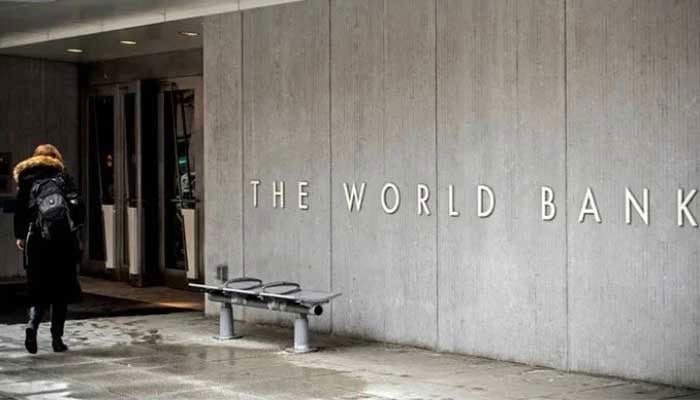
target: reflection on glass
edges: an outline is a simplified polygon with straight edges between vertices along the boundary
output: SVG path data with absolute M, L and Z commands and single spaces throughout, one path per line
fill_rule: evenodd
M 164 149 L 165 177 L 164 197 L 172 201 L 166 202 L 166 216 L 164 224 L 165 243 L 167 247 L 165 253 L 167 267 L 177 269 L 186 270 L 186 253 L 184 239 L 184 226 L 179 207 L 190 208 L 194 206 L 191 200 L 195 199 L 196 187 L 196 172 L 194 168 L 194 158 L 190 149 L 195 107 L 195 90 L 172 90 L 164 92 L 164 121 L 165 145 Z
M 123 108 L 124 135 L 126 143 L 125 153 L 126 155 L 126 166 L 127 172 L 125 176 L 126 182 L 126 197 L 128 201 L 128 205 L 132 207 L 136 207 L 136 201 L 137 191 L 136 187 L 137 183 L 137 166 L 136 139 L 136 95 L 133 93 L 127 93 L 123 95 Z
M 114 205 L 114 96 L 91 96 L 89 103 L 89 145 L 90 149 L 89 168 L 89 174 L 88 196 L 91 201 L 88 205 L 89 219 L 88 233 L 90 238 L 89 254 L 91 259 L 105 261 L 104 230 L 101 205 Z

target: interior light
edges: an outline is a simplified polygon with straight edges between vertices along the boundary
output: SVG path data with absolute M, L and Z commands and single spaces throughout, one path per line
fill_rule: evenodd
M 66 52 L 71 53 L 83 53 L 83 51 L 82 49 L 74 48 L 70 48 L 66 49 Z
M 189 37 L 199 36 L 199 34 L 198 32 L 186 31 L 181 31 L 180 30 L 179 35 Z
M 135 41 L 127 40 L 121 40 L 120 43 L 126 45 L 136 45 L 136 43 Z

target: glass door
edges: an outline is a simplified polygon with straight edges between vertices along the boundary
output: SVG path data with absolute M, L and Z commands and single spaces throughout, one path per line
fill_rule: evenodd
M 111 86 L 94 88 L 88 98 L 88 137 L 87 146 L 88 150 L 86 171 L 87 179 L 86 201 L 87 205 L 87 234 L 85 238 L 88 262 L 93 270 L 102 271 L 108 275 L 116 275 L 118 271 L 116 259 L 116 234 L 115 181 L 116 169 L 115 164 L 116 136 L 116 109 L 117 105 L 115 88 Z
M 87 263 L 93 273 L 100 272 L 136 286 L 164 283 L 171 287 L 186 288 L 188 281 L 202 279 L 199 242 L 201 236 L 200 209 L 201 184 L 196 173 L 201 170 L 202 136 L 202 87 L 201 76 L 167 81 L 141 81 L 92 88 L 88 102 L 86 175 L 88 208 Z
M 200 222 L 200 205 L 201 181 L 197 173 L 201 170 L 202 136 L 202 118 L 201 101 L 202 85 L 200 76 L 164 81 L 160 83 L 159 106 L 159 126 L 161 142 L 159 156 L 161 160 L 160 183 L 161 220 L 160 229 L 160 269 L 167 285 L 173 287 L 186 287 L 188 281 L 195 281 L 201 279 L 200 244 L 201 231 Z
M 119 142 L 117 154 L 119 175 L 119 183 L 117 193 L 117 199 L 120 230 L 118 234 L 118 246 L 121 274 L 122 278 L 128 276 L 129 281 L 140 286 L 141 264 L 142 254 L 140 246 L 142 231 L 140 221 L 142 212 L 140 176 L 141 164 L 141 147 L 139 141 L 140 136 L 139 113 L 137 101 L 138 87 L 136 83 L 118 85 L 117 137 Z
M 157 135 L 155 93 L 146 81 L 93 88 L 88 103 L 88 151 L 88 202 L 89 206 L 88 227 L 88 256 L 91 265 L 101 265 L 106 275 L 141 286 L 151 278 L 146 267 L 149 257 L 148 236 L 155 227 L 152 209 L 157 206 L 156 201 L 149 201 L 149 196 L 157 191 L 148 187 L 157 187 L 157 168 L 156 139 Z M 150 152 L 151 161 L 144 163 L 144 152 Z

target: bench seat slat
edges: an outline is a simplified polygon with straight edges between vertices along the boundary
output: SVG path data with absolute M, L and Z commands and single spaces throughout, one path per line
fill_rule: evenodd
M 189 286 L 202 289 L 209 293 L 225 295 L 236 295 L 245 297 L 252 296 L 262 299 L 275 300 L 284 300 L 295 303 L 305 305 L 313 305 L 324 304 L 341 295 L 341 293 L 315 290 L 303 289 L 296 292 L 287 294 L 270 292 L 264 292 L 262 286 L 249 289 L 240 289 L 233 287 L 227 287 L 212 285 L 199 284 L 191 283 Z
M 326 303 L 342 294 L 324 291 L 302 289 L 298 292 L 290 294 L 279 294 L 264 292 L 266 293 L 260 293 L 260 297 L 265 298 L 282 299 L 304 304 L 321 304 Z

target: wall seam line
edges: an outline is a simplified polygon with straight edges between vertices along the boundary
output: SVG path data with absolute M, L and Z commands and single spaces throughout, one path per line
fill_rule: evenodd
M 245 165 L 244 161 L 245 157 L 245 151 L 244 147 L 245 139 L 244 128 L 245 130 L 244 115 L 244 109 L 243 105 L 244 99 L 244 13 L 240 10 L 240 32 L 239 36 L 240 68 L 239 110 L 240 118 L 240 166 L 241 188 L 241 261 L 242 275 L 246 277 L 245 252 L 245 170 Z
M 211 51 L 215 51 L 216 67 L 212 67 L 215 76 L 216 86 L 212 92 L 216 93 L 216 102 L 212 108 L 214 112 L 213 117 L 214 122 L 211 129 L 212 137 L 211 143 L 213 144 L 218 137 L 221 131 L 220 110 L 222 101 L 221 100 L 222 93 L 221 88 L 222 81 L 221 64 L 222 41 L 223 39 L 221 29 L 222 20 L 220 14 L 211 18 L 209 22 L 213 45 Z M 221 257 L 224 263 L 229 263 L 229 252 L 223 251 Z M 221 260 L 216 260 L 217 266 L 220 265 Z M 206 42 L 202 43 L 206 47 Z M 217 231 L 222 228 L 217 227 Z M 217 155 L 217 163 L 219 162 Z M 206 41 L 206 34 L 204 40 Z M 204 55 L 204 47 L 203 52 Z
M 387 64 L 386 60 L 387 34 L 386 30 L 387 18 L 387 0 L 383 0 L 382 3 L 382 83 L 382 125 L 381 129 L 382 163 L 382 174 L 386 177 L 386 154 L 385 150 L 386 132 L 386 103 L 387 99 L 386 92 L 386 82 Z M 383 318 L 382 323 L 382 336 L 381 340 L 386 341 L 387 339 L 387 318 Z M 387 286 L 386 271 L 385 269 L 382 283 L 386 294 Z M 387 307 L 385 306 L 383 311 L 385 311 Z
M 328 0 L 328 89 L 328 112 L 329 152 L 329 199 L 330 203 L 329 208 L 329 263 L 330 268 L 329 281 L 329 286 L 331 293 L 333 290 L 333 209 L 333 157 L 332 126 L 332 37 L 332 0 Z M 330 332 L 333 332 L 333 307 L 329 304 L 330 326 Z
M 564 9 L 563 12 L 563 25 L 564 53 L 563 57 L 564 65 L 563 71 L 564 109 L 564 188 L 565 200 L 564 204 L 565 214 L 565 224 L 564 228 L 565 242 L 564 246 L 565 250 L 564 271 L 565 279 L 564 285 L 565 289 L 565 332 L 566 336 L 565 347 L 565 364 L 566 370 L 571 370 L 570 361 L 570 319 L 569 296 L 569 221 L 568 199 L 569 197 L 568 184 L 568 90 L 568 28 L 567 19 L 568 7 L 567 0 L 563 0 Z
M 436 338 L 435 347 L 440 348 L 440 310 L 439 275 L 440 270 L 439 233 L 439 194 L 440 190 L 439 185 L 439 163 L 438 140 L 438 31 L 438 14 L 437 9 L 438 7 L 437 0 L 434 0 L 434 93 L 434 123 L 435 167 L 435 183 L 436 187 L 435 194 L 435 268 L 436 318 Z

